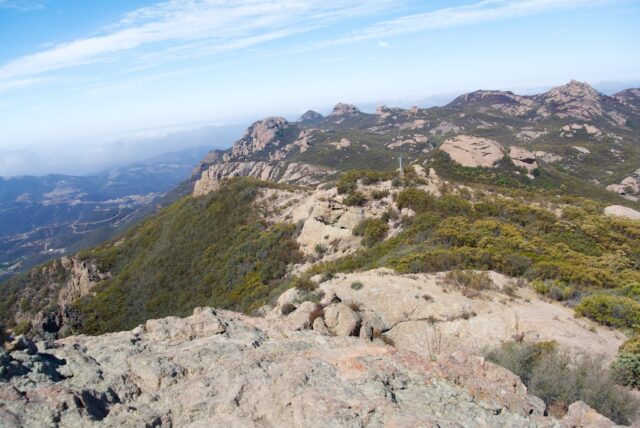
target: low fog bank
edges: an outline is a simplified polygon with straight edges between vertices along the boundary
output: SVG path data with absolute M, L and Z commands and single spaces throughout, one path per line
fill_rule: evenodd
M 108 169 L 116 168 L 137 162 L 146 160 L 163 153 L 174 152 L 193 147 L 228 148 L 240 136 L 246 125 L 246 123 L 229 125 L 203 126 L 189 129 L 151 130 L 120 138 L 99 140 L 86 139 L 45 144 L 37 148 L 3 148 L 0 157 L 0 175 L 5 177 L 26 175 L 39 176 L 50 174 L 81 175 L 95 174 Z

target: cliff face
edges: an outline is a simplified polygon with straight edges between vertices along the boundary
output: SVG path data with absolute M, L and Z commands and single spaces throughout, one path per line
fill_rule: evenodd
M 292 162 L 292 163 L 277 161 L 257 161 L 235 162 L 230 162 L 216 163 L 208 167 L 208 169 L 202 172 L 200 178 L 194 185 L 193 196 L 201 196 L 218 189 L 220 181 L 226 178 L 239 176 L 284 183 L 311 185 L 315 185 L 319 184 L 323 177 L 332 172 L 328 169 L 308 164 Z
M 17 308 L 14 318 L 17 323 L 29 324 L 32 329 L 31 333 L 37 337 L 48 338 L 53 338 L 69 333 L 69 329 L 76 322 L 74 311 L 71 304 L 81 298 L 92 293 L 92 289 L 97 283 L 110 277 L 109 273 L 101 272 L 94 262 L 87 260 L 81 260 L 76 257 L 64 257 L 29 273 L 31 279 L 38 286 L 24 288 L 17 299 Z M 35 312 L 32 308 L 38 308 Z

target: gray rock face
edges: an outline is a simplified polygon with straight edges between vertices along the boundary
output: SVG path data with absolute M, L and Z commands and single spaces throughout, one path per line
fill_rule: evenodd
M 352 337 L 325 336 L 312 331 L 291 331 L 285 321 L 249 317 L 236 313 L 203 308 L 186 318 L 172 317 L 150 321 L 134 330 L 94 337 L 80 336 L 59 340 L 45 353 L 29 355 L 21 351 L 0 354 L 3 371 L 10 365 L 22 369 L 0 380 L 0 427 L 79 426 L 136 427 L 230 426 L 235 427 L 305 426 L 310 427 L 345 426 L 516 426 L 561 426 L 555 419 L 543 416 L 544 406 L 541 400 L 528 395 L 520 380 L 511 373 L 480 358 L 457 354 L 445 360 L 433 362 L 416 354 Z

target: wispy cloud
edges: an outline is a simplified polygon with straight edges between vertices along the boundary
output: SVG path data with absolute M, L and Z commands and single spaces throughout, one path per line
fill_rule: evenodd
M 382 21 L 355 31 L 347 35 L 329 40 L 297 46 L 291 51 L 304 51 L 354 43 L 369 40 L 375 40 L 408 34 L 461 26 L 471 25 L 561 10 L 567 10 L 616 2 L 619 0 L 483 0 L 475 3 L 461 6 L 440 9 L 433 11 L 408 15 L 389 20 Z M 386 42 L 379 42 L 380 47 Z
M 41 9 L 45 6 L 45 0 L 0 0 L 0 9 L 13 9 L 24 12 L 29 11 Z
M 407 0 L 267 0 L 169 0 L 129 12 L 96 35 L 52 46 L 32 54 L 16 58 L 0 65 L 0 90 L 24 86 L 42 75 L 60 70 L 101 62 L 125 63 L 120 69 L 141 70 L 169 62 L 248 49 L 267 43 L 323 28 L 354 17 L 373 16 L 382 11 L 400 14 Z M 475 3 L 406 15 L 369 24 L 345 34 L 279 49 L 278 54 L 313 50 L 377 39 L 380 48 L 391 46 L 387 40 L 395 36 L 452 27 L 470 25 L 566 9 L 574 9 L 597 4 L 610 3 L 623 0 L 481 0 Z M 0 7 L 36 7 L 44 2 L 36 0 L 0 0 Z
M 155 5 L 135 10 L 123 16 L 121 20 L 105 29 L 102 34 L 57 45 L 43 51 L 11 60 L 0 67 L 0 83 L 57 70 L 88 64 L 126 52 L 142 48 L 151 59 L 156 52 L 156 58 L 166 60 L 167 55 L 182 56 L 208 55 L 231 50 L 241 49 L 318 28 L 351 17 L 371 14 L 397 4 L 398 0 L 378 0 L 373 5 L 367 0 L 239 0 L 232 2 L 217 0 L 169 0 Z

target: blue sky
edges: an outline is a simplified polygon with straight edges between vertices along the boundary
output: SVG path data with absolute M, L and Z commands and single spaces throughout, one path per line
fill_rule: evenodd
M 123 138 L 202 125 L 253 120 L 266 115 L 295 115 L 309 108 L 324 110 L 339 101 L 358 104 L 379 102 L 406 103 L 441 94 L 455 94 L 480 88 L 507 89 L 523 92 L 564 83 L 572 78 L 593 83 L 606 81 L 633 82 L 640 80 L 640 57 L 637 45 L 640 40 L 640 2 L 627 0 L 479 0 L 454 1 L 368 0 L 172 0 L 163 2 L 138 0 L 0 0 L 0 152 L 0 175 L 28 173 L 28 156 L 38 152 L 62 153 Z

